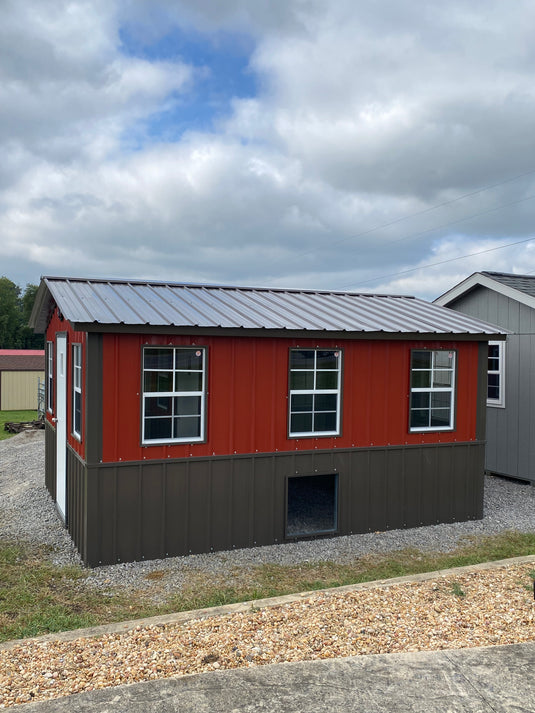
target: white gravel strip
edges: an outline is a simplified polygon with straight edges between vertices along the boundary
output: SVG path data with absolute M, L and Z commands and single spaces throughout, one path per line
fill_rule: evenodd
M 488 535 L 510 530 L 535 533 L 535 488 L 528 484 L 496 477 L 485 477 L 484 520 L 313 540 L 263 547 L 115 565 L 97 568 L 90 572 L 90 580 L 97 586 L 108 589 L 118 585 L 142 589 L 151 585 L 146 575 L 156 570 L 166 573 L 160 584 L 169 591 L 176 592 L 192 570 L 223 576 L 232 568 L 246 568 L 264 563 L 289 564 L 326 560 L 344 563 L 369 553 L 382 553 L 411 547 L 422 550 L 447 552 L 455 548 L 461 538 L 470 535 Z M 53 562 L 60 564 L 80 563 L 79 556 L 56 514 L 55 507 L 44 485 L 44 433 L 40 431 L 22 433 L 10 439 L 0 442 L 0 533 L 3 538 L 51 546 Z

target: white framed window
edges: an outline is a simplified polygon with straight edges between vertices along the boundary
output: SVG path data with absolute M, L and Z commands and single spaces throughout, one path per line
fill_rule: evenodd
M 79 440 L 81 440 L 82 426 L 82 349 L 80 344 L 74 344 L 72 347 L 72 434 Z
M 505 341 L 489 341 L 488 350 L 487 406 L 504 407 L 504 377 L 505 355 Z
M 409 431 L 432 431 L 453 430 L 454 426 L 455 398 L 455 377 L 456 355 L 453 350 L 412 350 L 411 355 L 411 382 Z
M 46 408 L 49 413 L 53 412 L 54 381 L 54 343 L 50 341 L 47 341 L 46 346 L 46 362 L 47 368 L 46 375 L 47 373 L 46 386 Z
M 143 347 L 142 444 L 201 442 L 205 439 L 206 381 L 206 349 L 197 347 Z
M 289 369 L 289 437 L 302 437 L 336 435 L 340 434 L 341 369 L 342 353 L 339 349 L 327 350 L 323 349 L 291 349 Z

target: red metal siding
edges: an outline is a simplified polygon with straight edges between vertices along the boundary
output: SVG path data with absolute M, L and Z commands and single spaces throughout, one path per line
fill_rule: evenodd
M 473 342 L 333 340 L 233 337 L 183 337 L 179 336 L 105 335 L 103 339 L 103 462 L 136 461 L 159 459 L 342 448 L 469 441 L 476 440 L 478 345 Z M 208 360 L 207 442 L 192 444 L 141 446 L 141 353 L 144 344 L 157 345 L 194 345 L 206 347 Z M 287 437 L 287 412 L 288 354 L 291 347 L 314 347 L 343 349 L 342 416 L 342 433 L 340 437 L 292 439 Z M 444 348 L 457 350 L 457 388 L 456 429 L 451 432 L 425 433 L 408 433 L 408 422 L 410 350 L 414 348 Z
M 86 357 L 86 333 L 74 331 L 69 322 L 60 319 L 56 308 L 48 325 L 45 337 L 45 341 L 50 341 L 54 343 L 54 384 L 56 379 L 56 363 L 55 336 L 57 332 L 65 332 L 67 335 L 67 440 L 69 444 L 73 449 L 81 458 L 85 458 L 84 434 L 85 432 L 85 403 L 86 395 L 85 391 Z M 82 350 L 82 440 L 80 441 L 72 435 L 72 407 L 73 403 L 72 384 L 72 344 L 82 344 Z M 50 414 L 47 410 L 46 415 L 47 421 L 53 425 L 52 418 L 55 414 Z M 45 375 L 48 367 L 46 364 L 45 369 Z M 55 404 L 55 395 L 53 403 Z

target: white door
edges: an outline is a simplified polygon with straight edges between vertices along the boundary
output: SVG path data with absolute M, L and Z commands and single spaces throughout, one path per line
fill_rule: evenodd
M 66 380 L 67 368 L 67 338 L 65 334 L 58 334 L 56 338 L 56 456 L 56 505 L 64 521 L 66 517 L 66 470 L 67 404 L 66 400 L 67 396 Z

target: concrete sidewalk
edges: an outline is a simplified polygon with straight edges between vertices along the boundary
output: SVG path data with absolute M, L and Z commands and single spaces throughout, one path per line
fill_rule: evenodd
M 249 713 L 263 711 L 274 713 L 409 713 L 506 713 L 535 712 L 535 642 L 524 644 L 483 648 L 365 656 L 309 662 L 289 663 L 206 673 L 182 678 L 153 681 L 84 693 L 46 702 L 25 704 L 21 710 L 25 713 L 149 713 Z

